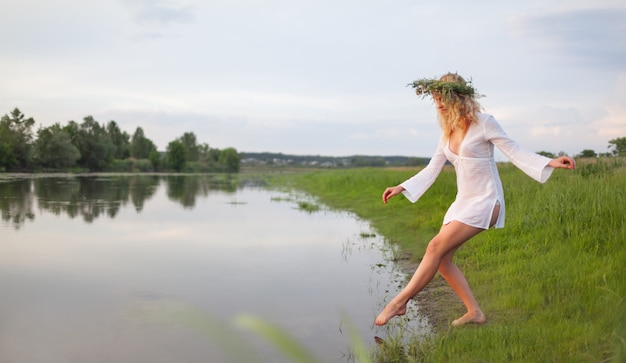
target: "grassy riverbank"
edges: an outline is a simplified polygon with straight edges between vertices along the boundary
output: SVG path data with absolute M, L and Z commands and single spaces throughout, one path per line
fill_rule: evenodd
M 601 162 L 580 165 L 577 171 L 556 170 L 545 186 L 533 181 L 510 164 L 500 166 L 507 204 L 506 228 L 481 233 L 458 251 L 456 261 L 466 275 L 489 320 L 480 327 L 472 326 L 450 329 L 449 322 L 464 312 L 459 300 L 446 298 L 439 301 L 437 333 L 428 341 L 416 342 L 405 350 L 420 361 L 437 362 L 579 362 L 626 361 L 626 227 L 626 168 L 623 159 L 609 159 Z M 415 170 L 399 169 L 351 169 L 300 173 L 277 176 L 280 184 L 285 183 L 319 197 L 320 201 L 333 208 L 349 210 L 368 221 L 391 242 L 397 244 L 417 262 L 422 255 L 428 241 L 437 231 L 446 209 L 456 194 L 454 171 L 445 169 L 434 185 L 415 205 L 401 197 L 393 198 L 387 206 L 382 203 L 381 194 L 385 187 L 397 184 L 414 174 Z M 380 359 L 386 361 L 407 357 L 392 353 Z

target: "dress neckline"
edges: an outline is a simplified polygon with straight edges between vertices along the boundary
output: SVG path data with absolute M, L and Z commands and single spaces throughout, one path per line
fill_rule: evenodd
M 459 148 L 458 153 L 455 152 L 451 149 L 450 144 L 450 138 L 448 138 L 446 145 L 447 150 L 453 155 L 458 156 L 460 156 L 463 144 L 464 143 L 468 133 L 469 133 L 469 129 L 468 131 L 464 136 L 460 143 L 459 144 Z

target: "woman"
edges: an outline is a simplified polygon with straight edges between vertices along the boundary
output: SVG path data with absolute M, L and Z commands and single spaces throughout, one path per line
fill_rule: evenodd
M 401 193 L 414 204 L 436 179 L 448 159 L 453 165 L 457 175 L 457 196 L 445 215 L 441 230 L 429 243 L 423 258 L 408 284 L 383 310 L 375 320 L 375 325 L 385 325 L 392 317 L 406 314 L 406 303 L 427 285 L 438 271 L 461 299 L 467 309 L 466 314 L 452 322 L 453 327 L 469 323 L 482 324 L 486 318 L 461 271 L 452 261 L 454 254 L 459 247 L 473 236 L 491 227 L 500 228 L 504 226 L 505 207 L 503 191 L 493 154 L 494 145 L 506 155 L 511 162 L 535 180 L 545 183 L 555 168 L 575 169 L 575 160 L 566 156 L 552 159 L 524 150 L 510 139 L 491 115 L 479 112 L 481 108 L 477 100 L 480 96 L 473 87 L 457 74 L 448 73 L 437 80 L 424 79 L 413 82 L 417 95 L 432 96 L 435 102 L 442 133 L 436 152 L 426 167 L 414 176 L 399 185 L 386 188 L 382 196 L 383 202 L 387 203 L 389 199 Z

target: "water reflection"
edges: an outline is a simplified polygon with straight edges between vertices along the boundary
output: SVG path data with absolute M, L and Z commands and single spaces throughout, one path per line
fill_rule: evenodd
M 236 192 L 239 183 L 235 176 L 225 175 L 205 175 L 191 178 L 184 175 L 168 175 L 163 177 L 166 184 L 168 198 L 172 201 L 179 202 L 186 208 L 192 208 L 196 205 L 196 197 L 201 196 L 205 197 L 212 191 Z
M 3 221 L 9 223 L 16 229 L 20 229 L 24 223 L 35 220 L 34 205 L 35 197 L 39 209 L 58 215 L 65 214 L 72 218 L 80 217 L 89 224 L 103 215 L 115 219 L 121 208 L 130 203 L 137 212 L 141 212 L 146 201 L 153 197 L 161 182 L 165 184 L 169 200 L 180 204 L 186 208 L 193 209 L 198 197 L 205 197 L 216 191 L 233 193 L 243 186 L 235 176 L 209 174 L 191 177 L 183 175 L 129 175 L 107 176 L 82 176 L 43 178 L 21 178 L 0 182 L 0 209 Z
M 0 183 L 0 209 L 2 216 L 2 220 L 6 223 L 11 224 L 15 229 L 19 229 L 25 222 L 34 220 L 35 216 L 34 211 L 34 194 L 31 187 L 31 181 L 22 179 L 10 182 Z

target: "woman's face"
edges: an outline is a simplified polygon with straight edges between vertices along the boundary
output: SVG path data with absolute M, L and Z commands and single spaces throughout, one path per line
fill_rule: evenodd
M 433 97 L 434 100 L 438 111 L 444 113 L 447 111 L 446 106 L 443 102 L 440 95 L 434 94 Z

